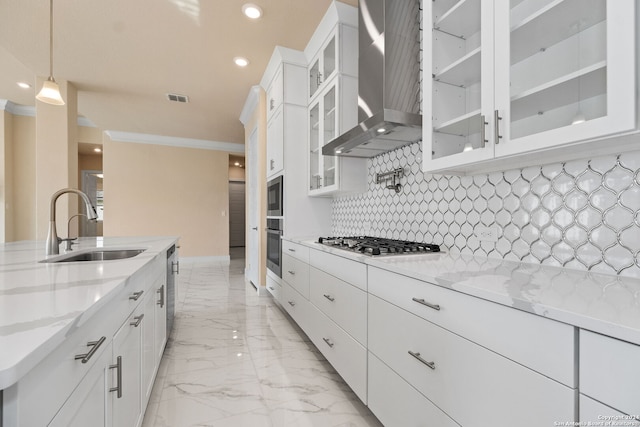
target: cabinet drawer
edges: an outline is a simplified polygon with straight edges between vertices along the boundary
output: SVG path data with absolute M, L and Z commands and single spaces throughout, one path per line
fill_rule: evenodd
M 306 263 L 309 263 L 309 253 L 310 249 L 303 245 L 286 240 L 282 240 L 282 248 L 283 254 L 286 254 L 294 258 L 296 258 Z
M 576 388 L 575 357 L 575 328 L 568 325 L 425 282 L 369 266 L 368 283 L 369 292 L 420 317 L 425 319 L 558 381 L 572 388 Z M 430 307 L 424 304 L 430 304 L 437 307 Z M 538 350 L 545 347 L 545 351 Z
M 589 396 L 624 413 L 634 415 L 640 415 L 640 394 L 637 390 L 640 379 L 640 346 L 584 330 L 580 330 L 580 392 Z
M 266 281 L 266 287 L 268 292 L 272 295 L 275 300 L 281 303 L 282 301 L 282 288 L 281 284 L 268 275 L 267 274 Z
M 311 306 L 310 302 L 297 292 L 296 290 L 286 283 L 282 284 L 282 302 L 281 304 L 302 330 L 309 335 L 309 310 Z
M 367 294 L 363 291 L 339 279 L 313 267 L 310 267 L 310 301 L 325 314 L 359 342 L 366 346 L 367 330 Z
M 310 326 L 308 334 L 312 341 L 355 393 L 366 405 L 367 402 L 367 382 L 366 378 L 367 372 L 367 350 L 359 343 L 313 305 L 309 303 L 310 317 Z
M 367 269 L 365 264 L 321 251 L 310 249 L 310 265 L 319 269 L 359 288 L 366 291 L 367 289 Z
M 517 421 L 517 425 L 534 427 L 552 425 L 554 421 L 574 419 L 575 391 L 561 384 L 421 318 L 373 296 L 369 296 L 369 350 L 457 422 L 462 425 L 512 426 Z
M 600 425 L 607 425 L 602 423 L 612 422 L 608 425 L 616 425 L 633 426 L 640 426 L 640 419 L 634 420 L 634 418 L 613 409 L 582 394 L 580 394 L 579 400 L 580 414 L 579 419 L 583 426 L 591 425 L 595 426 Z
M 368 352 L 368 407 L 385 426 L 420 426 L 459 427 L 459 425 L 438 408 L 413 387 L 394 372 L 374 355 Z
M 309 265 L 306 263 L 283 253 L 282 258 L 282 276 L 283 280 L 299 292 L 304 298 L 309 299 Z

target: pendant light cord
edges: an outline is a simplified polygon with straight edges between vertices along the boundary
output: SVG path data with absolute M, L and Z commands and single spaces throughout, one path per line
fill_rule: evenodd
M 49 36 L 50 46 L 50 74 L 49 79 L 53 81 L 53 0 L 50 0 L 50 32 Z

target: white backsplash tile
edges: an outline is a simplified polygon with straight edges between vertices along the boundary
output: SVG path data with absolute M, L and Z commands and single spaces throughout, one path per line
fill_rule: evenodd
M 354 235 L 363 234 L 440 244 L 448 251 L 560 266 L 640 278 L 640 151 L 562 163 L 468 176 L 427 175 L 420 171 L 421 143 L 416 143 L 368 160 L 368 192 L 334 199 L 332 223 L 334 235 Z M 396 193 L 375 182 L 375 175 L 400 167 L 404 169 L 401 193 Z M 477 226 L 494 227 L 498 230 L 498 242 L 480 241 L 475 234 Z

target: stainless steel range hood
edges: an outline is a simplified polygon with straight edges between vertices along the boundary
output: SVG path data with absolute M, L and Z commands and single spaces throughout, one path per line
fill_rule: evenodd
M 322 150 L 323 155 L 331 155 L 369 158 L 417 141 L 422 138 L 420 107 L 420 67 L 419 0 L 359 0 L 359 42 L 358 125 L 325 145 Z

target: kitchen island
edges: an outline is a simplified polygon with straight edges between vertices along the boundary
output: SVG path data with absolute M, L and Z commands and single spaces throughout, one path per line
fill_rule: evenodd
M 139 425 L 166 340 L 166 250 L 177 242 L 177 237 L 105 237 L 101 238 L 81 238 L 72 253 L 88 253 L 98 248 L 106 250 L 145 249 L 141 253 L 131 258 L 103 261 L 45 262 L 45 246 L 43 242 L 28 241 L 5 244 L 0 249 L 0 389 L 2 393 L 2 427 L 18 425 L 51 425 L 81 424 L 82 411 L 92 406 L 73 402 L 76 389 L 81 403 L 93 395 L 99 406 L 101 391 L 103 404 L 104 423 L 121 420 L 123 425 Z M 103 386 L 80 390 L 86 377 Z M 141 376 L 136 399 L 132 398 L 135 374 Z M 122 394 L 126 394 L 127 408 L 119 408 Z M 102 420 L 96 419 L 94 412 L 92 425 L 102 425 Z M 37 403 L 38 411 L 29 410 L 29 404 Z M 111 405 L 107 403 L 106 392 L 113 396 Z M 62 254 L 49 259 L 65 258 Z

